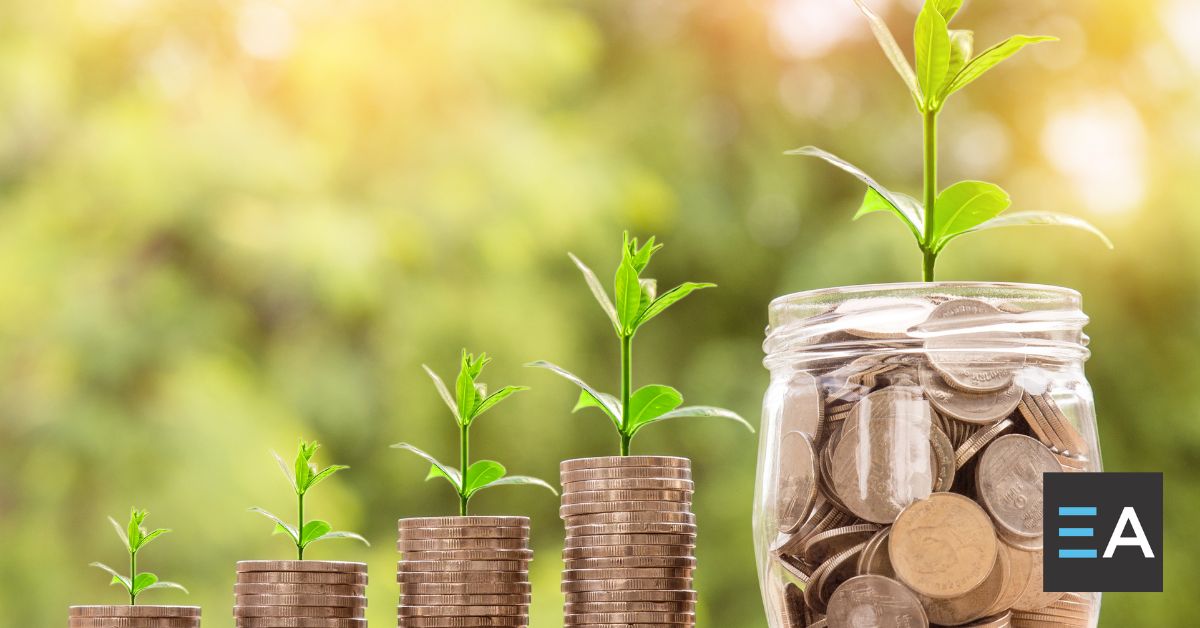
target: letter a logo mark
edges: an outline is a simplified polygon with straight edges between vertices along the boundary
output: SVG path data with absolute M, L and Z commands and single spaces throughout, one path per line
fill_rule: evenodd
M 1110 558 L 1114 555 L 1116 548 L 1120 546 L 1135 546 L 1140 547 L 1145 558 L 1154 558 L 1154 553 L 1144 532 L 1135 510 L 1133 507 L 1124 507 L 1102 557 Z M 1122 535 L 1127 526 L 1132 528 L 1133 536 L 1127 537 Z

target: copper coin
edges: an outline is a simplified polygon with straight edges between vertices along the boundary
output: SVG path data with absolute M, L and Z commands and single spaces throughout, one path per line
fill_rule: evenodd
M 872 538 L 880 528 L 878 525 L 867 523 L 841 527 L 815 534 L 806 541 L 801 551 L 804 559 L 811 564 L 821 564 L 835 555 Z
M 697 536 L 697 526 L 693 524 L 668 523 L 633 522 L 627 523 L 593 524 L 567 527 L 566 531 L 569 536 L 584 536 L 602 534 L 680 534 L 692 536 Z
M 366 573 L 309 572 L 242 572 L 237 575 L 237 583 L 280 583 L 303 584 L 367 584 L 368 580 Z
M 196 606 L 180 606 L 146 605 L 133 606 L 127 605 L 80 605 L 69 607 L 69 618 L 102 618 L 109 619 L 122 617 L 137 618 L 166 618 L 171 617 L 190 618 L 197 618 L 201 616 L 201 608 Z
M 1064 596 L 1064 592 L 1044 592 L 1043 556 L 1041 550 L 1032 553 L 1028 579 L 1025 589 L 1012 606 L 1013 610 L 1030 611 L 1040 609 L 1058 600 Z
M 696 540 L 694 536 L 673 534 L 614 534 L 610 535 L 580 536 L 571 536 L 566 539 L 565 548 L 583 548 L 599 546 L 622 545 L 663 545 L 694 546 Z
M 586 591 L 611 591 L 677 589 L 683 589 L 691 585 L 691 578 L 650 578 L 646 579 L 623 579 L 575 581 L 566 581 L 562 582 L 561 588 L 564 593 L 570 593 Z
M 922 598 L 930 621 L 940 625 L 959 625 L 986 616 L 1003 594 L 1004 585 L 1009 578 L 1009 564 L 1005 552 L 999 551 L 991 573 L 981 584 L 962 596 L 946 599 Z
M 235 625 L 239 628 L 366 628 L 367 620 L 363 618 L 269 617 L 241 617 L 235 619 Z
M 929 438 L 931 415 L 929 406 L 914 388 L 893 386 L 870 394 L 857 404 L 852 424 L 845 428 L 833 454 L 833 486 L 842 502 L 857 516 L 874 523 L 891 523 L 905 506 L 928 495 L 933 485 Z
M 397 609 L 398 616 L 405 617 L 434 617 L 457 616 L 510 616 L 527 614 L 528 610 L 525 605 L 468 605 L 442 606 L 406 605 L 400 604 Z
M 564 624 L 570 626 L 578 625 L 613 624 L 621 625 L 628 624 L 695 624 L 695 615 L 691 613 L 637 612 L 619 612 L 617 613 L 602 613 L 564 614 Z
M 564 609 L 566 614 L 628 612 L 679 612 L 694 613 L 696 604 L 691 601 L 665 602 L 657 601 L 620 601 L 618 602 L 566 602 Z
M 900 583 L 886 577 L 875 575 L 862 575 L 848 579 L 829 597 L 827 621 L 834 626 L 888 628 L 910 628 L 927 627 L 929 622 L 919 600 L 915 595 Z
M 514 527 L 527 528 L 531 525 L 529 518 L 522 516 L 439 516 L 435 517 L 422 517 L 399 519 L 398 528 L 438 528 L 485 527 L 489 528 L 504 527 Z
M 691 464 L 689 459 L 681 457 L 655 456 L 608 456 L 601 457 L 565 460 L 560 463 L 560 472 L 567 472 L 585 469 L 608 468 L 643 467 L 690 468 Z
M 674 479 L 691 480 L 692 476 L 690 468 L 644 467 L 616 467 L 608 468 L 585 469 L 560 473 L 560 480 L 564 485 L 584 481 L 631 479 L 645 478 L 652 479 Z
M 1039 442 L 1026 436 L 1012 434 L 996 438 L 984 451 L 977 469 L 977 479 L 980 501 L 998 526 L 1009 534 L 1024 537 L 1037 537 L 1043 535 L 1043 472 L 1060 472 L 1061 467 L 1053 454 Z
M 561 502 L 564 506 L 602 502 L 666 501 L 690 503 L 693 493 L 689 491 L 667 490 L 611 490 L 609 491 L 585 491 L 563 494 Z
M 233 617 L 238 618 L 254 617 L 267 618 L 294 617 L 327 618 L 360 618 L 364 616 L 366 606 L 352 607 L 321 606 L 258 605 L 248 604 L 236 604 L 233 608 Z
M 588 580 L 633 579 L 658 578 L 690 578 L 693 574 L 695 568 L 643 568 L 567 569 L 563 570 L 563 579 L 571 581 Z
M 531 601 L 531 594 L 475 594 L 427 595 L 402 593 L 400 600 L 402 605 L 430 605 L 451 606 L 474 605 L 528 605 Z
M 336 595 L 365 595 L 366 585 L 311 584 L 261 583 L 238 583 L 234 585 L 234 594 L 270 594 L 274 595 L 303 594 Z
M 836 555 L 820 565 L 812 574 L 810 581 L 804 591 L 804 598 L 807 607 L 819 613 L 825 613 L 830 595 L 843 583 L 856 575 L 856 569 L 858 558 L 867 543 L 863 542 Z
M 425 617 L 398 617 L 398 627 L 403 628 L 472 628 L 495 627 L 527 626 L 529 621 L 527 615 L 502 616 L 495 616 Z
M 401 552 L 408 551 L 440 551 L 470 549 L 507 549 L 511 550 L 528 549 L 528 539 L 522 538 L 515 539 L 499 538 L 463 538 L 459 539 L 438 539 L 398 540 L 396 549 Z
M 491 561 L 522 560 L 526 562 L 533 559 L 533 550 L 527 549 L 506 550 L 502 549 L 465 549 L 463 550 L 405 551 L 403 555 L 405 560 L 418 561 L 435 561 L 458 560 Z
M 355 595 L 342 596 L 336 595 L 304 594 L 282 594 L 278 595 L 266 594 L 235 594 L 235 602 L 241 606 L 279 606 L 328 607 L 366 607 L 367 600 L 365 596 Z
M 464 571 L 430 572 L 397 571 L 397 582 L 404 584 L 415 583 L 423 584 L 446 583 L 487 583 L 491 582 L 518 583 L 528 582 L 528 571 Z
M 878 575 L 894 579 L 895 573 L 890 561 L 888 541 L 892 527 L 884 527 L 877 532 L 867 543 L 860 555 L 857 570 L 860 575 Z
M 1023 390 L 1018 384 L 1014 383 L 999 391 L 986 393 L 972 393 L 956 389 L 948 385 L 938 373 L 928 368 L 920 370 L 920 382 L 930 403 L 938 410 L 958 420 L 978 424 L 991 423 L 1008 415 L 1015 409 L 1021 400 Z
M 450 539 L 463 538 L 528 538 L 530 534 L 530 527 L 489 527 L 474 526 L 470 527 L 449 527 L 433 528 L 399 527 L 399 538 L 407 540 Z
M 407 573 L 467 572 L 485 571 L 490 572 L 527 572 L 529 567 L 529 561 L 521 560 L 497 561 L 447 560 L 421 561 L 406 559 L 398 563 L 398 570 Z
M 694 484 L 691 480 L 660 478 L 627 478 L 625 479 L 597 480 L 570 482 L 563 485 L 563 493 L 575 493 L 585 491 L 637 490 L 671 490 L 694 491 Z
M 817 476 L 815 447 L 811 439 L 806 433 L 795 431 L 784 433 L 780 443 L 779 464 L 780 477 L 777 483 L 776 507 L 780 530 L 794 532 L 807 517 L 815 501 Z
M 632 512 L 636 511 L 655 512 L 690 512 L 691 504 L 687 502 L 663 501 L 614 501 L 610 502 L 569 504 L 560 507 L 560 517 L 564 518 L 579 515 L 609 512 Z
M 893 526 L 889 542 L 889 557 L 899 579 L 919 594 L 940 599 L 957 597 L 965 594 L 981 584 L 991 572 L 996 560 L 998 541 L 990 519 L 984 510 L 968 498 L 952 493 L 934 493 L 926 499 L 915 502 L 903 510 Z
M 689 556 L 629 556 L 623 557 L 572 559 L 564 560 L 566 569 L 579 569 L 583 570 L 600 569 L 655 568 L 695 568 L 697 564 L 696 558 Z
M 578 559 L 647 556 L 668 556 L 689 557 L 693 556 L 694 547 L 686 545 L 613 545 L 578 548 L 563 548 L 563 559 Z
M 1009 419 L 1005 419 L 979 430 L 966 439 L 963 444 L 955 453 L 955 464 L 960 469 L 980 451 L 1000 435 L 1013 427 L 1014 423 Z
M 367 567 L 366 563 L 302 560 L 255 560 L 237 562 L 236 568 L 237 572 L 325 572 L 348 573 L 367 573 Z
M 568 528 L 585 525 L 602 525 L 618 523 L 675 523 L 696 524 L 695 514 L 688 512 L 642 511 L 617 511 L 601 513 L 587 513 L 562 517 Z
M 69 628 L 197 628 L 200 624 L 200 617 L 181 617 L 171 616 L 165 617 L 130 616 L 109 618 L 97 617 L 69 617 Z
M 567 593 L 567 600 L 572 603 L 589 602 L 666 601 L 697 601 L 697 592 L 690 589 L 629 589 L 627 590 L 603 591 L 579 591 Z
M 503 582 L 487 579 L 476 582 L 456 582 L 437 583 L 422 581 L 401 582 L 403 595 L 496 595 L 527 594 L 531 592 L 531 586 L 528 581 L 518 582 Z

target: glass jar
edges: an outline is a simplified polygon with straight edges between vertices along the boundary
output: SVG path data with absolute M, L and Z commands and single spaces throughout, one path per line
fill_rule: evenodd
M 758 466 L 754 528 L 761 587 L 771 628 L 954 625 L 989 627 L 1036 625 L 1050 615 L 1059 626 L 1095 627 L 1099 613 L 1099 594 L 1042 592 L 1042 472 L 1101 470 L 1092 394 L 1082 367 L 1089 354 L 1079 293 L 1063 288 L 1001 283 L 924 283 L 857 286 L 813 291 L 780 297 L 771 303 L 764 362 L 772 375 L 764 403 Z

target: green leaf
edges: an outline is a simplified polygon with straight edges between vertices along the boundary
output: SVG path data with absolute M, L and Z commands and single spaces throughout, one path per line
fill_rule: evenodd
M 300 546 L 306 546 L 314 540 L 319 538 L 330 532 L 332 528 L 330 524 L 322 520 L 312 520 L 305 523 L 300 535 Z
M 655 253 L 663 246 L 655 244 L 655 237 L 651 236 L 645 244 L 639 248 L 637 238 L 630 238 L 627 231 L 623 233 L 624 245 L 624 252 L 623 259 L 628 259 L 635 270 L 639 275 L 647 267 L 654 253 Z
M 908 221 L 906 214 L 924 215 L 924 209 L 919 201 L 901 193 L 892 193 L 893 197 L 906 208 L 902 210 L 872 188 L 868 187 L 862 204 L 852 219 L 857 220 L 863 216 L 874 212 L 886 212 L 898 218 L 910 231 L 919 244 L 923 241 L 923 233 L 917 231 L 917 226 Z
M 468 497 L 472 495 L 481 488 L 504 477 L 506 470 L 504 466 L 496 461 L 486 460 L 480 460 L 470 465 L 465 481 L 466 488 L 464 492 Z
M 89 565 L 103 570 L 112 576 L 111 584 L 121 584 L 128 591 L 132 591 L 132 586 L 128 578 L 120 574 L 109 566 L 99 562 L 93 562 Z
M 488 396 L 481 401 L 472 418 L 472 421 L 508 397 L 518 392 L 529 390 L 529 388 L 524 386 L 505 386 L 505 387 Z
M 507 476 L 480 487 L 476 491 L 501 486 L 530 485 L 544 487 L 556 495 L 558 495 L 558 491 L 550 484 L 540 479 L 529 476 L 513 475 L 515 476 Z
M 946 20 L 938 11 L 927 3 L 918 14 L 914 36 L 917 78 L 925 98 L 926 109 L 932 108 L 937 102 L 936 96 L 947 79 L 947 75 L 950 63 L 950 40 Z
M 992 219 L 964 232 L 948 237 L 942 246 L 958 236 L 979 231 L 1004 227 L 1023 226 L 1060 226 L 1069 227 L 1089 232 L 1097 237 L 1110 249 L 1114 248 L 1112 241 L 1098 228 L 1083 219 L 1069 215 L 1050 212 L 1025 211 L 1007 213 Z
M 295 527 L 269 512 L 259 507 L 253 507 L 248 510 L 259 514 L 275 522 L 277 528 L 281 529 L 291 537 L 293 541 L 298 544 L 300 541 L 300 535 Z
M 457 469 L 443 464 L 431 455 L 416 447 L 407 443 L 398 443 L 391 446 L 392 448 L 403 449 L 415 454 L 428 462 L 432 465 L 433 469 L 430 474 L 426 477 L 426 480 L 436 477 L 441 477 L 450 482 L 457 492 L 462 493 L 462 479 L 461 475 Z
M 936 199 L 936 208 L 941 219 L 935 226 L 933 249 L 938 252 L 946 239 L 971 229 L 997 216 L 1011 205 L 1009 195 L 997 185 L 980 181 L 962 181 L 952 185 L 941 192 Z
M 646 310 L 655 299 L 657 295 L 657 280 L 649 278 L 640 278 L 639 281 L 640 294 L 638 312 L 639 319 Z
M 444 382 L 431 368 L 426 365 L 421 366 L 434 382 L 436 388 L 443 401 L 451 411 L 458 424 L 461 425 L 463 420 L 459 412 L 458 406 L 453 396 L 451 395 Z
M 294 472 L 283 458 L 276 452 L 272 451 L 272 454 L 275 458 L 283 473 L 288 480 L 294 491 L 299 491 Z
M 140 547 L 141 543 L 142 534 L 140 526 L 148 515 L 147 511 L 132 508 L 130 518 L 127 527 L 127 532 L 130 551 L 134 552 Z
M 305 492 L 335 473 L 342 470 L 348 469 L 351 467 L 344 465 L 330 465 L 313 476 L 305 488 Z
M 947 75 L 951 79 L 957 75 L 970 59 L 973 53 L 974 33 L 970 30 L 951 30 L 949 34 L 950 38 L 950 60 Z M 951 82 L 946 80 L 938 98 L 943 99 Z
M 1015 35 L 981 53 L 973 59 L 950 80 L 949 87 L 945 91 L 946 95 L 956 92 L 972 82 L 988 70 L 1014 54 L 1027 45 L 1047 41 L 1056 41 L 1057 37 Z
M 952 19 L 962 6 L 964 0 L 929 0 L 934 6 L 938 13 L 948 22 Z
M 620 324 L 615 307 L 605 291 L 603 285 L 593 271 L 572 254 L 568 253 L 569 256 L 583 274 L 586 282 L 594 297 L 600 305 L 612 323 L 615 331 L 620 331 Z
M 112 517 L 110 515 L 108 519 L 116 531 L 117 535 L 122 541 L 127 551 L 132 550 L 127 533 L 124 527 Z
M 555 373 L 578 386 L 595 401 L 595 406 L 604 411 L 615 424 L 619 426 L 621 410 L 619 404 L 613 404 L 614 398 L 610 395 L 606 395 L 593 388 L 577 376 L 554 364 L 544 361 L 536 361 L 525 366 L 545 369 Z M 576 410 L 580 407 L 577 403 Z
M 167 581 L 158 581 L 144 588 L 144 590 L 159 589 L 167 588 L 179 590 L 185 593 L 190 593 L 184 586 L 178 583 Z
M 139 594 L 159 581 L 155 574 L 146 572 L 139 574 L 134 578 L 132 588 L 132 594 L 135 596 Z
M 475 384 L 476 379 L 487 359 L 486 354 L 483 354 L 477 359 L 464 349 L 462 353 L 460 370 L 456 382 L 456 397 L 459 410 L 459 415 L 464 424 L 469 422 L 479 398 L 479 394 Z
M 874 35 L 885 54 L 910 91 L 914 101 L 920 104 L 922 100 L 922 96 L 915 73 L 884 21 L 861 0 L 854 0 L 859 9 L 866 17 Z
M 365 538 L 358 534 L 347 531 L 332 531 L 314 539 L 309 543 L 336 539 L 350 539 L 357 540 L 369 546 L 371 545 Z
M 654 299 L 650 304 L 640 315 L 634 324 L 634 328 L 639 328 L 647 322 L 664 311 L 670 306 L 686 297 L 694 291 L 713 287 L 717 284 L 707 283 L 686 282 L 671 289 Z
M 572 414 L 584 408 L 594 407 L 603 411 L 612 421 L 615 427 L 619 430 L 620 428 L 619 419 L 611 413 L 610 408 L 614 408 L 620 414 L 621 402 L 614 396 L 607 393 L 597 393 L 600 397 L 598 398 L 586 390 L 581 390 L 579 398 L 576 405 L 572 410 Z
M 857 178 L 876 192 L 895 208 L 898 216 L 906 223 L 914 234 L 922 234 L 924 224 L 923 211 L 913 199 L 895 193 L 882 186 L 862 170 L 837 156 L 814 146 L 807 146 L 788 151 L 784 154 L 814 157 L 819 158 L 839 168 Z
M 300 440 L 294 466 L 295 472 L 295 481 L 298 488 L 298 492 L 303 492 L 308 485 L 312 476 L 313 472 L 311 460 L 319 447 L 319 443 L 315 441 L 310 443 Z
M 623 335 L 627 335 L 633 331 L 633 324 L 637 318 L 641 302 L 641 288 L 638 273 L 629 260 L 623 260 L 618 268 L 614 281 L 617 313 L 621 331 Z
M 651 421 L 656 418 L 679 407 L 683 400 L 682 395 L 674 388 L 663 385 L 647 385 L 634 392 L 630 399 L 629 418 L 631 430 L 636 432 L 636 426 Z
M 137 549 L 143 548 L 156 538 L 171 531 L 170 529 L 162 529 L 160 528 L 150 532 L 142 537 Z
M 751 424 L 739 415 L 729 410 L 706 406 L 686 406 L 661 415 L 643 423 L 634 426 L 631 435 L 636 433 L 642 428 L 649 424 L 671 419 L 686 418 L 698 418 L 713 417 L 730 419 L 740 423 L 752 432 L 755 430 Z

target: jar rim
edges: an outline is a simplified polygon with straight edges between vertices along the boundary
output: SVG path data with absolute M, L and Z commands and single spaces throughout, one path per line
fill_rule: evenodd
M 1080 292 L 1070 288 L 1045 284 L 1008 282 L 942 281 L 944 282 L 905 282 L 862 284 L 820 288 L 790 293 L 774 298 L 769 304 L 769 309 L 790 305 L 797 305 L 822 301 L 834 296 L 851 298 L 873 293 L 886 293 L 896 296 L 906 293 L 915 294 L 924 294 L 940 292 L 971 291 L 991 291 L 999 293 L 1006 293 L 1012 298 L 1032 298 L 1053 299 L 1079 306 L 1082 296 Z

